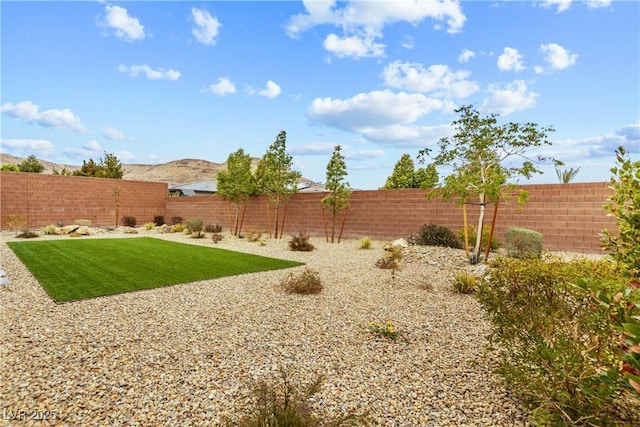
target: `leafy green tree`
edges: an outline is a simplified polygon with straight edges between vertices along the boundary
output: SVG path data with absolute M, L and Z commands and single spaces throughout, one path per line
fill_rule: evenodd
M 414 184 L 415 188 L 428 189 L 433 188 L 437 186 L 439 181 L 439 175 L 435 164 L 430 164 L 425 168 L 420 168 L 415 171 L 414 178 Z
M 83 160 L 82 168 L 73 172 L 73 176 L 80 176 L 119 179 L 123 179 L 124 171 L 122 164 L 115 155 L 105 152 L 104 157 L 100 159 L 99 163 L 97 163 L 91 158 L 87 161 Z
M 18 167 L 19 166 L 17 166 L 13 164 L 3 164 L 0 169 L 1 171 L 18 172 L 20 171 Z
M 35 155 L 30 155 L 22 162 L 18 166 L 19 171 L 22 172 L 35 173 L 39 173 L 43 172 L 45 168 L 43 164 L 39 162 Z
M 227 161 L 227 170 L 219 172 L 217 178 L 217 188 L 218 194 L 231 203 L 236 204 L 236 212 L 233 230 L 233 234 L 236 235 L 241 232 L 242 225 L 246 209 L 247 203 L 251 195 L 255 193 L 256 189 L 255 178 L 251 170 L 251 157 L 245 153 L 243 149 L 239 149 L 229 155 Z M 240 219 L 240 213 L 242 207 L 242 216 Z
M 347 171 L 345 159 L 341 152 L 341 145 L 336 145 L 331 158 L 327 165 L 326 178 L 326 182 L 325 186 L 330 193 L 321 200 L 323 208 L 329 208 L 332 216 L 331 243 L 334 243 L 336 216 L 338 212 L 349 208 L 349 200 L 352 193 L 349 183 L 343 180 L 347 175 Z M 341 232 L 337 242 L 340 243 Z M 326 225 L 325 227 L 325 235 L 326 233 Z
M 527 156 L 530 151 L 552 143 L 547 140 L 547 134 L 555 130 L 550 127 L 541 127 L 534 123 L 510 123 L 499 125 L 495 113 L 483 118 L 470 104 L 455 110 L 461 117 L 453 122 L 456 132 L 452 137 L 443 138 L 438 142 L 439 152 L 433 157 L 431 148 L 420 149 L 419 158 L 424 161 L 425 156 L 432 158 L 436 166 L 447 165 L 452 168 L 452 173 L 444 179 L 444 186 L 428 193 L 428 197 L 442 196 L 445 200 L 457 195 L 457 204 L 468 204 L 474 198 L 479 209 L 476 243 L 469 257 L 472 262 L 479 260 L 486 205 L 492 202 L 496 207 L 503 195 L 516 189 L 514 184 L 506 185 L 508 180 L 517 177 L 531 178 L 535 173 L 543 173 L 535 166 L 547 160 L 539 156 L 536 161 Z M 521 191 L 518 198 L 519 203 L 526 201 L 528 195 L 525 191 Z M 506 160 L 516 158 L 519 162 L 507 164 Z M 563 163 L 550 158 L 557 167 Z
M 263 194 L 269 194 L 269 201 L 274 205 L 275 215 L 274 222 L 275 238 L 281 238 L 286 217 L 286 207 L 289 199 L 292 194 L 298 191 L 297 183 L 301 175 L 299 172 L 291 170 L 293 159 L 291 155 L 286 152 L 286 131 L 281 131 L 278 135 L 275 141 L 271 145 L 258 164 L 256 172 L 256 180 L 258 193 Z M 284 203 L 284 212 L 282 218 L 282 224 L 280 224 L 280 209 Z
M 94 159 L 89 159 L 88 161 L 84 160 L 82 165 L 80 169 L 73 172 L 73 175 L 76 176 L 97 177 L 99 165 L 95 163 Z
M 573 168 L 562 170 L 557 167 L 555 169 L 557 177 L 561 183 L 570 183 L 580 171 L 580 167 L 579 167 L 575 169 Z
M 425 168 L 420 168 L 416 170 L 413 160 L 409 154 L 403 154 L 400 159 L 395 165 L 391 176 L 388 177 L 382 189 L 428 188 L 431 188 L 437 185 L 439 178 L 435 165 L 429 165 Z

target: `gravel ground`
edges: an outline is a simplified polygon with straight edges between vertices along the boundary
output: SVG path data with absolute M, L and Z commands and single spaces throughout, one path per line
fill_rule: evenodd
M 326 376 L 322 389 L 311 400 L 315 413 L 323 417 L 366 412 L 374 426 L 504 426 L 527 425 L 526 412 L 505 390 L 497 376 L 492 373 L 493 363 L 483 355 L 489 326 L 474 297 L 451 292 L 451 279 L 456 272 L 470 268 L 462 250 L 411 246 L 394 281 L 389 271 L 374 267 L 385 242 L 374 241 L 372 250 L 360 250 L 355 239 L 331 245 L 318 238 L 310 239 L 317 249 L 312 252 L 289 252 L 286 240 L 267 239 L 265 246 L 227 236 L 216 247 L 306 262 L 307 266 L 319 273 L 325 288 L 320 295 L 305 296 L 284 294 L 277 286 L 284 277 L 305 267 L 222 278 L 56 305 L 4 243 L 14 236 L 3 232 L 1 245 L 2 267 L 11 283 L 0 287 L 1 327 L 2 331 L 0 393 L 3 422 L 8 425 L 101 425 L 216 426 L 245 412 L 252 401 L 254 384 L 263 379 L 273 382 L 281 368 L 290 369 L 295 380 L 307 385 L 318 375 Z M 396 342 L 373 334 L 367 326 L 370 321 L 384 322 L 391 318 L 401 337 Z M 191 239 L 184 235 L 141 231 L 131 239 L 144 235 L 213 247 L 211 239 Z M 125 236 L 118 231 L 81 238 Z M 24 419 L 48 416 L 48 422 Z M 61 236 L 44 236 L 39 239 L 70 238 Z M 180 261 L 189 269 L 189 260 Z

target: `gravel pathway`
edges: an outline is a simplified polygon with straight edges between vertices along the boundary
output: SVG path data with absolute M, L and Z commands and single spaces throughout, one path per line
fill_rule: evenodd
M 0 286 L 2 344 L 1 349 L 0 404 L 5 425 L 45 425 L 216 426 L 245 412 L 253 399 L 252 389 L 259 380 L 277 377 L 280 368 L 291 368 L 296 380 L 306 385 L 318 375 L 326 376 L 321 391 L 313 397 L 313 408 L 320 417 L 367 412 L 373 424 L 385 426 L 499 426 L 527 425 L 525 411 L 510 397 L 492 371 L 492 362 L 483 357 L 488 326 L 480 306 L 472 296 L 455 294 L 450 290 L 453 274 L 469 267 L 461 250 L 411 246 L 394 281 L 389 272 L 373 266 L 382 255 L 384 242 L 375 242 L 371 250 L 359 250 L 355 239 L 327 245 L 323 239 L 311 238 L 317 249 L 306 253 L 288 251 L 287 240 L 267 239 L 265 246 L 227 236 L 216 247 L 306 262 L 308 267 L 319 272 L 325 288 L 321 294 L 309 296 L 287 295 L 277 288 L 281 280 L 293 272 L 301 272 L 305 267 L 224 278 L 62 304 L 54 303 L 4 243 L 13 235 L 2 233 L 1 264 L 11 284 Z M 401 338 L 394 342 L 371 333 L 367 325 L 371 321 L 383 322 L 392 318 Z M 131 239 L 144 235 L 202 245 L 213 245 L 210 239 L 191 239 L 184 235 L 141 231 Z M 28 416 L 50 415 L 47 422 L 23 419 Z M 84 238 L 121 236 L 118 231 Z M 44 236 L 39 239 L 68 238 L 60 236 Z

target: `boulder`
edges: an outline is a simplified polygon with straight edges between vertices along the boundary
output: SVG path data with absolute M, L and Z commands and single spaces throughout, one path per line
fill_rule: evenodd
M 70 234 L 74 232 L 80 228 L 80 226 L 78 225 L 68 225 L 60 228 L 60 234 Z
M 408 242 L 403 238 L 399 238 L 401 239 L 394 240 L 392 243 L 392 245 L 397 247 L 404 248 L 408 248 L 409 246 Z

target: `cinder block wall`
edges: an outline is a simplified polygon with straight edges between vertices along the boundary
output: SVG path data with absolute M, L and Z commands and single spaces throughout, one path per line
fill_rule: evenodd
M 0 221 L 4 221 L 7 215 L 17 214 L 27 216 L 30 227 L 34 228 L 57 223 L 71 224 L 75 219 L 89 219 L 97 226 L 115 225 L 115 201 L 113 193 L 116 188 L 120 187 L 120 201 L 119 216 L 121 225 L 123 216 L 135 216 L 139 224 L 153 220 L 154 215 L 164 215 L 168 188 L 167 183 L 133 181 L 113 179 L 50 175 L 30 173 L 8 172 L 0 172 Z M 0 228 L 6 228 L 3 223 Z

